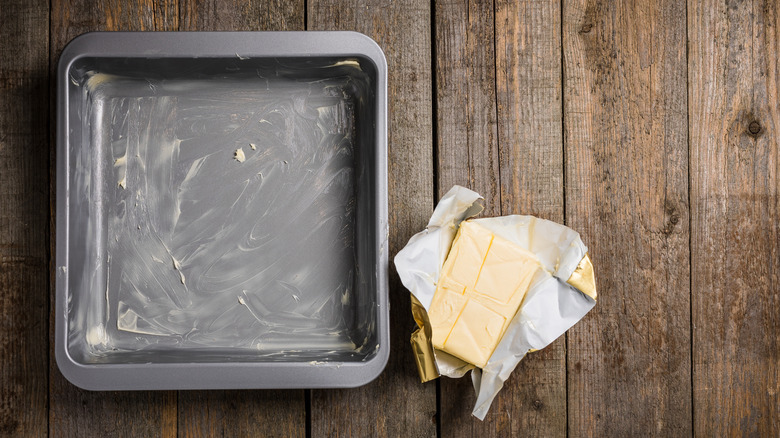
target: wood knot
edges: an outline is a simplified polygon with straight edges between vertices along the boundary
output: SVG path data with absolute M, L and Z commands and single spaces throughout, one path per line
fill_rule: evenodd
M 748 131 L 751 135 L 755 136 L 761 133 L 762 128 L 759 122 L 754 120 L 750 122 L 748 127 Z
M 538 410 L 542 409 L 543 405 L 542 401 L 538 400 L 535 400 L 532 404 L 534 409 L 537 410 Z
M 667 201 L 665 203 L 665 211 L 668 221 L 665 225 L 662 231 L 664 234 L 668 235 L 672 233 L 675 226 L 679 223 L 680 215 L 674 203 Z
M 592 24 L 590 23 L 585 23 L 581 28 L 579 31 L 580 34 L 584 34 L 589 33 L 592 29 Z

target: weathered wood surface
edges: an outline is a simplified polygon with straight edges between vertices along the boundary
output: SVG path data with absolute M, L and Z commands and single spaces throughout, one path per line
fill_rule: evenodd
M 250 1 L 182 0 L 53 0 L 49 2 L 12 0 L 4 4 L 0 66 L 0 349 L 0 435 L 128 436 L 451 436 L 566 435 L 777 436 L 780 431 L 780 311 L 780 173 L 778 85 L 778 6 L 766 1 L 665 0 L 658 2 L 570 0 L 417 1 L 341 0 Z M 581 232 L 597 267 L 600 304 L 563 339 L 523 360 L 483 423 L 469 416 L 474 397 L 469 378 L 419 384 L 407 340 L 413 328 L 407 293 L 391 268 L 392 351 L 389 366 L 377 381 L 358 389 L 301 391 L 238 391 L 90 393 L 73 387 L 57 370 L 52 353 L 50 244 L 56 231 L 50 226 L 53 73 L 61 49 L 76 35 L 93 30 L 283 30 L 358 30 L 376 39 L 387 53 L 389 69 L 390 256 L 426 223 L 436 199 L 456 183 L 471 187 L 486 196 L 487 214 L 533 214 L 563 222 Z
M 581 233 L 597 269 L 599 301 L 595 309 L 568 333 L 568 433 L 574 436 L 682 436 L 691 434 L 691 417 L 688 162 L 686 82 L 686 7 L 678 1 L 635 2 L 625 1 L 611 3 L 574 0 L 564 2 L 563 17 L 564 83 L 565 207 L 567 224 Z
M 282 436 L 304 436 L 306 412 L 304 391 L 192 392 L 133 392 L 99 393 L 79 390 L 64 380 L 54 364 L 52 352 L 50 433 L 54 435 L 75 436 L 105 436 L 117 434 L 132 436 L 177 436 L 208 436 L 270 436 L 278 433 Z M 303 1 L 251 5 L 243 2 L 195 1 L 173 1 L 163 3 L 149 2 L 68 3 L 54 2 L 52 6 L 52 65 L 56 65 L 58 54 L 67 42 L 81 33 L 97 30 L 244 30 L 303 30 Z
M 780 77 L 778 72 L 780 11 L 776 2 L 740 2 L 690 1 L 688 5 L 690 146 L 692 285 L 694 431 L 697 436 L 778 436 L 780 432 L 780 253 L 780 108 Z
M 553 0 L 496 0 L 496 59 L 501 191 L 501 214 L 528 214 L 564 223 L 563 146 L 561 27 L 561 4 Z M 566 400 L 566 360 L 565 337 L 561 337 L 541 352 L 531 353 L 519 364 L 508 383 L 515 395 L 511 398 L 500 395 L 495 408 L 505 410 L 512 419 L 511 430 L 523 436 L 553 437 L 565 435 L 567 419 Z M 506 436 L 503 432 L 495 436 Z
M 0 359 L 0 435 L 44 435 L 47 429 L 48 377 L 47 346 L 48 308 L 48 226 L 46 213 L 48 208 L 48 83 L 48 34 L 49 10 L 47 1 L 16 0 L 3 3 L 3 15 L 15 18 L 11 20 L 4 19 L 0 30 L 0 111 Z
M 391 260 L 413 234 L 425 227 L 433 208 L 432 117 L 430 3 L 407 0 L 391 2 L 368 0 L 308 0 L 307 25 L 309 30 L 350 30 L 362 32 L 377 41 L 384 49 L 388 62 L 389 134 L 388 140 L 389 226 L 389 255 Z M 313 390 L 311 398 L 311 436 L 387 436 L 421 437 L 436 435 L 436 382 L 420 384 L 409 342 L 409 336 L 415 324 L 411 316 L 409 294 L 401 285 L 395 270 L 391 268 L 390 285 L 391 350 L 387 368 L 377 380 L 359 389 L 341 390 Z
M 224 1 L 214 0 L 179 0 L 179 30 L 186 31 L 283 31 L 304 30 L 305 10 L 304 0 L 272 0 L 259 2 L 235 0 Z
M 250 437 L 255 436 L 284 438 L 305 436 L 306 414 L 303 392 L 299 390 L 293 391 L 261 391 L 253 390 L 249 391 L 179 391 L 178 437 L 206 437 L 233 436 Z
M 559 2 L 506 1 L 500 0 L 496 2 L 440 1 L 436 3 L 435 24 L 438 196 L 442 196 L 454 183 L 469 187 L 485 196 L 486 216 L 506 214 L 532 214 L 559 222 L 563 220 L 560 9 Z M 566 384 L 564 340 L 560 339 L 544 351 L 529 355 L 519 366 L 493 404 L 483 423 L 470 416 L 476 398 L 470 379 L 441 379 L 441 436 L 504 436 L 522 431 L 523 436 L 561 436 L 566 432 Z
M 53 346 L 54 334 L 54 316 L 52 311 L 50 323 L 50 336 L 49 435 L 72 437 L 97 436 L 163 436 L 170 437 L 176 435 L 176 408 L 177 398 L 175 392 L 93 392 L 81 390 L 67 381 L 59 371 L 55 362 Z M 78 0 L 53 0 L 51 4 L 51 48 L 50 53 L 51 95 L 52 103 L 55 98 L 55 73 L 59 54 L 68 42 L 84 32 L 100 30 L 159 30 L 176 29 L 178 13 L 176 3 L 129 2 L 111 1 L 102 3 Z M 51 308 L 54 308 L 54 289 L 52 285 L 51 290 Z M 56 123 L 51 119 L 52 140 Z M 52 183 L 51 192 L 56 194 L 56 187 Z M 51 238 L 53 248 L 55 229 Z M 51 181 L 55 181 L 53 168 Z
M 303 437 L 306 433 L 306 403 L 304 390 L 281 390 L 277 391 L 178 391 L 178 427 L 179 437 L 227 436 L 256 436 Z M 180 0 L 180 30 L 186 31 L 285 30 L 304 30 L 304 18 L 305 10 L 303 0 L 259 2 L 247 2 L 239 0 Z

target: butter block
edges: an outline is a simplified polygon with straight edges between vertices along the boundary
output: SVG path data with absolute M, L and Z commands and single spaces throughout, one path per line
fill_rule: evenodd
M 428 314 L 432 329 L 432 342 L 434 347 L 482 368 L 486 364 L 521 304 L 535 273 L 540 267 L 534 255 L 515 244 L 492 233 L 475 222 L 463 221 L 460 226 L 442 270 Z

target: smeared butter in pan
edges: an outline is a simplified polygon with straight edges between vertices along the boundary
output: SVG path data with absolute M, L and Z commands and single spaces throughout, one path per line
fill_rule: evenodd
M 534 274 L 540 267 L 533 255 L 510 241 L 494 235 L 485 228 L 473 222 L 463 221 L 445 263 L 428 313 L 433 331 L 432 341 L 434 348 L 444 351 L 479 367 L 484 367 L 518 309 L 527 291 Z
M 238 148 L 234 153 L 234 158 L 239 162 L 244 162 L 246 158 L 245 155 L 245 154 L 242 148 Z
M 271 79 L 240 74 L 201 79 L 170 72 L 170 80 L 86 72 L 72 82 L 80 90 L 79 132 L 89 141 L 70 156 L 72 209 L 84 214 L 70 229 L 74 236 L 99 236 L 98 243 L 85 248 L 84 260 L 70 267 L 74 295 L 69 296 L 69 349 L 83 363 L 108 362 L 127 354 L 141 361 L 157 361 L 161 352 L 179 358 L 179 350 L 197 351 L 199 361 L 212 348 L 222 361 L 245 354 L 258 361 L 298 358 L 337 360 L 361 360 L 376 350 L 376 312 L 371 277 L 356 270 L 357 254 L 372 252 L 372 242 L 358 243 L 356 227 L 364 213 L 356 190 L 373 176 L 357 172 L 368 159 L 356 156 L 356 119 L 363 117 L 361 98 L 370 94 L 368 78 L 350 66 L 334 67 L 332 71 L 312 71 L 309 66 L 258 64 L 261 73 Z

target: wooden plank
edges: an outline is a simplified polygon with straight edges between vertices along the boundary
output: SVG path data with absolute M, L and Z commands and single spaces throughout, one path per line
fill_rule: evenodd
M 530 214 L 563 223 L 563 161 L 561 75 L 561 13 L 559 1 L 498 0 L 496 6 L 496 62 L 500 157 L 502 214 Z
M 180 30 L 193 31 L 227 31 L 232 30 L 255 31 L 273 31 L 304 30 L 305 5 L 304 0 L 270 0 L 258 2 L 251 2 L 236 0 L 229 1 L 209 0 L 180 0 Z
M 434 201 L 433 195 L 431 82 L 430 3 L 405 0 L 390 2 L 375 0 L 308 0 L 307 25 L 311 30 L 354 30 L 362 32 L 375 39 L 384 50 L 388 61 L 389 93 L 389 251 L 391 259 L 413 234 L 423 229 L 431 214 Z M 387 368 L 377 380 L 361 388 L 345 390 L 314 390 L 311 399 L 311 436 L 433 436 L 436 432 L 436 405 L 435 382 L 420 384 L 408 339 L 415 325 L 411 316 L 409 294 L 400 283 L 395 269 L 391 267 L 390 289 L 391 351 Z
M 176 393 L 171 391 L 165 392 L 94 392 L 84 391 L 67 382 L 55 365 L 53 349 L 50 349 L 50 393 L 49 436 L 113 436 L 117 435 L 140 436 L 174 436 L 176 432 Z M 84 32 L 98 30 L 175 30 L 178 25 L 178 7 L 174 0 L 163 2 L 140 0 L 129 2 L 118 0 L 97 3 L 84 0 L 52 0 L 51 5 L 51 77 L 56 77 L 56 64 L 61 50 L 74 37 Z M 54 329 L 52 313 L 50 339 L 53 347 Z M 52 193 L 56 193 L 56 187 L 52 186 Z M 55 95 L 53 85 L 51 97 Z M 52 287 L 52 303 L 54 303 Z M 51 181 L 56 181 L 53 175 Z
M 304 390 L 267 391 L 179 391 L 178 429 L 180 437 L 223 436 L 264 436 L 303 437 L 306 433 L 306 405 Z M 278 0 L 267 2 L 222 1 L 218 0 L 180 0 L 181 30 L 204 31 L 231 30 L 303 30 L 305 9 L 303 0 L 288 1 Z
M 500 157 L 502 214 L 529 214 L 564 223 L 563 152 L 561 61 L 561 6 L 558 0 L 532 1 L 510 1 L 498 0 L 496 10 L 496 59 Z M 496 409 L 511 408 L 512 430 L 523 431 L 523 436 L 563 436 L 566 432 L 566 361 L 565 336 L 541 351 L 529 354 L 518 366 L 509 383 L 515 396 L 498 399 Z
M 563 17 L 564 81 L 565 204 L 567 224 L 581 233 L 594 261 L 599 287 L 599 302 L 595 309 L 568 333 L 568 433 L 573 436 L 691 435 L 690 316 L 690 278 L 686 80 L 686 5 L 670 0 L 651 2 L 618 1 L 613 3 L 572 0 L 564 2 Z
M 3 23 L 0 30 L 0 95 L 0 129 L 0 358 L 0 432 L 1 436 L 40 436 L 47 434 L 48 368 L 47 355 L 48 297 L 48 253 L 47 249 L 48 207 L 48 77 L 48 1 L 19 1 L 4 2 Z
M 691 138 L 691 214 L 694 430 L 696 436 L 780 436 L 780 310 L 780 146 L 780 124 L 778 58 L 780 10 L 775 2 L 723 2 L 690 0 L 688 4 L 690 134 Z
M 305 437 L 306 414 L 302 391 L 298 391 L 196 391 L 180 392 L 179 401 L 179 437 L 255 436 Z
M 499 215 L 501 210 L 499 160 L 496 112 L 496 60 L 494 52 L 494 6 L 492 1 L 482 2 L 441 0 L 436 2 L 435 20 L 436 96 L 437 159 L 438 197 L 443 196 L 455 183 L 479 192 L 485 199 L 486 215 Z
M 561 101 L 560 4 L 553 1 L 539 2 L 498 0 L 495 5 L 490 2 L 438 1 L 436 9 L 437 111 L 439 197 L 455 183 L 468 186 L 486 197 L 486 217 L 504 214 L 531 214 L 563 222 L 563 179 Z M 441 430 L 443 436 L 505 436 L 513 431 L 522 431 L 524 436 L 559 436 L 566 433 L 566 386 L 564 342 L 562 338 L 542 352 L 532 354 L 523 360 L 494 402 L 483 423 L 470 416 L 475 400 L 471 379 L 441 379 Z

